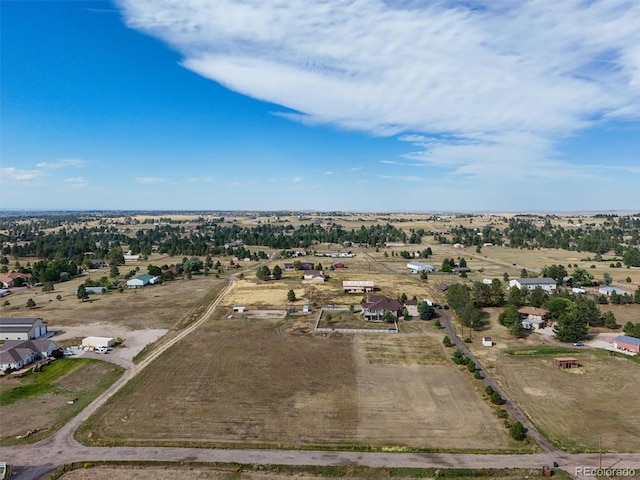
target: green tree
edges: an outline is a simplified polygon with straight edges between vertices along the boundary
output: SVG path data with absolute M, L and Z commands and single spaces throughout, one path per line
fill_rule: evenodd
M 420 302 L 418 306 L 419 316 L 421 320 L 430 320 L 435 317 L 435 311 L 432 306 L 431 306 L 425 301 L 421 302 Z
M 112 265 L 110 268 L 109 277 L 116 281 L 118 277 L 119 277 L 120 273 L 118 268 L 117 265 Z
M 162 274 L 162 269 L 158 266 L 152 265 L 148 265 L 148 274 L 154 276 L 161 276 Z M 117 278 L 117 276 L 119 272 L 113 277 L 111 274 L 112 272 L 109 273 L 112 278 Z
M 54 286 L 53 282 L 45 282 L 42 287 L 42 291 L 46 293 L 49 293 L 54 291 Z
M 403 305 L 407 302 L 408 298 L 406 294 L 406 293 L 403 292 L 399 297 L 398 299 L 401 304 Z
M 579 314 L 578 310 L 575 304 L 572 304 L 571 307 L 560 316 L 557 323 L 554 327 L 554 332 L 558 340 L 562 342 L 575 342 L 583 340 L 587 337 L 588 331 L 588 319 L 583 315 Z
M 610 274 L 608 272 L 604 272 L 603 276 L 604 282 L 606 285 L 610 285 L 612 282 L 612 278 Z
M 193 256 L 183 261 L 183 267 L 185 272 L 188 273 L 200 272 L 203 269 L 204 265 L 203 261 L 197 257 Z
M 542 307 L 546 302 L 548 298 L 548 294 L 538 285 L 534 290 L 532 290 L 529 296 L 529 301 L 533 307 Z
M 590 286 L 593 281 L 593 275 L 584 268 L 575 268 L 571 276 L 574 285 L 583 286 Z
M 77 298 L 82 301 L 84 302 L 87 298 L 88 300 L 88 294 L 86 290 L 86 288 L 84 284 L 82 284 L 78 287 L 77 294 Z
M 526 436 L 526 430 L 520 421 L 516 421 L 515 423 L 511 425 L 509 429 L 509 433 L 512 438 L 517 441 L 521 441 L 525 440 Z
M 602 317 L 603 323 L 606 328 L 612 329 L 616 329 L 620 328 L 620 326 L 617 322 L 615 315 L 611 311 L 607 311 L 602 314 Z
M 514 305 L 507 305 L 502 313 L 498 316 L 499 323 L 505 326 L 509 327 L 516 323 L 521 323 L 520 316 L 517 307 Z
M 388 311 L 386 311 L 383 316 L 382 319 L 383 321 L 389 323 L 393 323 L 395 320 L 396 322 L 396 317 L 392 312 Z
M 293 302 L 296 301 L 296 295 L 294 290 L 292 289 L 290 289 L 287 294 L 287 298 L 289 302 Z
M 5 300 L 2 305 L 4 310 L 5 308 L 6 310 L 6 307 L 11 305 L 10 301 L 9 300 Z
M 445 336 L 443 339 L 443 345 L 446 347 L 450 347 L 454 345 L 449 337 L 450 336 Z
M 511 334 L 517 338 L 524 338 L 526 335 L 526 333 L 522 324 L 522 323 L 518 317 L 518 320 L 513 322 L 510 327 L 510 330 Z
M 624 252 L 623 259 L 624 265 L 632 267 L 636 267 L 640 266 L 640 249 L 636 246 L 628 246 Z
M 258 269 L 256 273 L 257 278 L 264 281 L 269 280 L 271 276 L 271 272 L 268 266 L 264 265 L 263 265 L 258 268 Z
M 279 265 L 275 265 L 271 274 L 274 279 L 276 280 L 280 280 L 282 277 L 282 273 L 283 273 L 281 268 Z
M 521 289 L 514 286 L 509 289 L 506 301 L 507 304 L 512 305 L 519 307 L 523 306 L 525 302 L 526 296 L 526 292 L 529 290 Z
M 26 303 L 26 307 L 29 309 L 31 309 L 35 307 L 36 306 L 36 302 L 31 298 L 29 298 Z

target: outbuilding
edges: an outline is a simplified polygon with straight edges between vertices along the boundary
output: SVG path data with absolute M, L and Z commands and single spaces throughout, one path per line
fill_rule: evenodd
M 374 291 L 374 282 L 370 280 L 346 280 L 342 282 L 343 284 L 343 289 L 345 293 L 365 293 Z
M 626 291 L 616 287 L 606 286 L 608 287 L 603 287 L 598 290 L 599 293 L 606 296 L 610 296 L 615 293 L 615 294 L 622 295 L 629 295 L 629 292 Z
M 91 348 L 102 347 L 112 347 L 115 343 L 115 339 L 110 337 L 103 337 L 91 336 L 83 339 L 82 344 L 83 347 Z
M 554 363 L 554 366 L 558 368 L 568 369 L 569 368 L 579 368 L 579 363 L 577 359 L 573 357 L 557 357 L 553 359 Z
M 614 347 L 618 349 L 638 353 L 640 353 L 640 338 L 637 338 L 624 335 L 620 335 L 614 339 Z
M 493 345 L 493 342 L 491 337 L 486 336 L 482 338 L 482 342 L 483 346 L 490 347 L 494 346 Z
M 435 271 L 436 270 L 434 266 L 421 262 L 410 262 L 406 265 L 408 269 L 409 269 L 414 273 L 428 272 L 430 273 Z
M 42 318 L 0 318 L 0 340 L 25 340 L 36 339 L 43 336 L 47 333 L 47 325 Z

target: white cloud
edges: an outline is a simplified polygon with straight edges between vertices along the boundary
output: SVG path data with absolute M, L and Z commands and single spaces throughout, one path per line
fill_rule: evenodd
M 298 176 L 293 178 L 290 180 L 293 182 L 300 182 L 304 179 L 302 177 Z
M 61 159 L 54 162 L 41 162 L 36 165 L 39 168 L 52 169 L 56 169 L 72 167 L 76 167 L 76 168 L 85 166 L 88 162 L 81 159 L 72 158 L 68 159 Z
M 531 176 L 560 178 L 581 173 L 579 169 L 563 160 L 556 152 L 558 140 L 581 130 L 614 119 L 637 119 L 640 115 L 640 4 L 634 0 L 553 0 L 502 2 L 479 0 L 473 2 L 433 1 L 392 2 L 379 0 L 298 0 L 259 2 L 252 0 L 164 0 L 119 0 L 129 25 L 164 40 L 184 55 L 183 66 L 238 92 L 294 110 L 279 115 L 308 124 L 328 124 L 378 135 L 401 135 L 400 140 L 417 144 L 422 150 L 408 157 L 459 175 Z
M 168 182 L 168 178 L 156 177 L 138 177 L 134 180 L 139 183 L 144 184 L 150 184 L 163 183 Z
M 331 171 L 327 171 L 323 173 L 326 175 L 331 175 L 334 173 Z
M 87 180 L 82 177 L 71 177 L 64 180 L 65 183 L 73 187 L 74 188 L 83 188 L 87 186 L 88 184 Z
M 192 183 L 196 183 L 201 182 L 208 183 L 212 182 L 215 178 L 212 176 L 207 176 L 205 177 L 190 177 L 186 179 L 187 182 Z
M 2 183 L 17 182 L 29 182 L 43 177 L 47 174 L 39 170 L 28 170 L 18 169 L 14 167 L 4 167 L 0 169 L 0 180 Z

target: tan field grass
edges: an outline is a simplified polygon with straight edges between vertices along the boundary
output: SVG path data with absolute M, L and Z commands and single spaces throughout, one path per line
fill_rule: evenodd
M 444 359 L 439 343 L 427 337 L 398 336 L 360 339 L 352 336 L 316 336 L 307 334 L 311 320 L 295 318 L 284 321 L 227 319 L 226 308 L 202 328 L 168 351 L 98 412 L 82 430 L 82 437 L 96 443 L 248 445 L 345 446 L 354 445 L 430 449 L 506 449 L 511 447 L 503 427 L 465 377 Z

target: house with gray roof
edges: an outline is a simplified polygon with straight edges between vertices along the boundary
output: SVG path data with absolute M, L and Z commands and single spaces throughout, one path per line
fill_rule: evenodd
M 9 368 L 17 370 L 37 360 L 44 358 L 49 358 L 58 347 L 56 343 L 49 339 L 34 340 L 21 341 L 17 340 L 7 340 L 0 351 L 0 370 L 4 371 Z
M 516 287 L 520 289 L 525 288 L 529 290 L 533 290 L 538 287 L 549 293 L 555 293 L 557 288 L 557 283 L 554 278 L 546 277 L 539 277 L 535 278 L 519 278 L 513 279 L 509 281 L 509 287 L 511 288 Z

